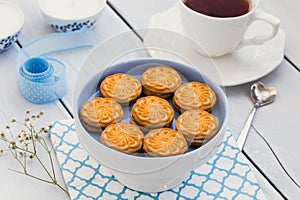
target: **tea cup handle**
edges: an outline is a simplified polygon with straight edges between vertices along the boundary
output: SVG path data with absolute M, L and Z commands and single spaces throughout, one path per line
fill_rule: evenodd
M 277 33 L 279 28 L 280 20 L 276 17 L 270 14 L 265 12 L 260 9 L 257 9 L 253 17 L 248 23 L 248 28 L 253 22 L 258 21 L 262 21 L 268 23 L 272 28 L 272 33 L 269 35 L 263 35 L 255 36 L 251 38 L 247 39 L 244 38 L 240 43 L 237 48 L 238 49 L 248 45 L 258 45 L 268 41 L 275 37 Z

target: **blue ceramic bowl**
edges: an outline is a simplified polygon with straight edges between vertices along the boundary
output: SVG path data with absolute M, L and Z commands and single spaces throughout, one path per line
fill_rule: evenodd
M 74 99 L 74 108 L 77 133 L 82 146 L 86 149 L 88 153 L 100 163 L 110 169 L 117 179 L 122 183 L 128 187 L 139 191 L 148 192 L 154 192 L 163 191 L 174 187 L 181 183 L 188 176 L 189 172 L 197 168 L 209 160 L 215 154 L 222 142 L 227 123 L 228 113 L 228 106 L 227 99 L 222 89 L 212 80 L 203 74 L 195 68 L 186 65 L 178 62 L 163 59 L 145 58 L 137 58 L 115 64 L 97 73 L 91 74 L 88 69 L 92 66 L 89 59 L 83 64 L 82 69 L 76 84 Z M 100 134 L 90 133 L 82 126 L 79 117 L 79 111 L 82 104 L 95 96 L 99 96 L 99 84 L 106 76 L 117 73 L 125 73 L 133 75 L 139 79 L 141 75 L 146 69 L 158 65 L 164 65 L 177 70 L 182 77 L 183 82 L 196 81 L 208 84 L 215 92 L 218 100 L 210 112 L 218 119 L 219 125 L 219 130 L 217 134 L 205 144 L 198 148 L 190 148 L 188 153 L 176 156 L 162 157 L 155 157 L 151 158 L 137 155 L 131 155 L 120 152 L 107 147 L 99 142 Z M 130 121 L 130 106 L 123 107 L 124 115 L 122 121 Z M 177 114 L 173 123 L 176 123 Z

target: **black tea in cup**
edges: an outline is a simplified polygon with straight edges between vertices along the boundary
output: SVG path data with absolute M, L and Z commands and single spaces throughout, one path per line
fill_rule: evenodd
M 184 4 L 191 9 L 199 13 L 214 17 L 226 18 L 227 17 L 235 17 L 243 15 L 247 13 L 251 10 L 251 4 L 250 0 L 184 0 Z

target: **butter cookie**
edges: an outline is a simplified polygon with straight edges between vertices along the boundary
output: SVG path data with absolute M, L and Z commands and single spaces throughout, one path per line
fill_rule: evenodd
M 187 143 L 183 135 L 179 132 L 175 130 L 168 128 L 162 128 L 160 129 L 156 129 L 152 130 L 145 136 L 144 141 L 144 149 L 146 153 L 146 155 L 148 155 L 152 157 L 160 157 L 179 155 L 187 152 L 188 148 Z
M 187 110 L 192 110 L 196 109 L 209 110 L 213 107 L 215 103 L 217 98 L 215 92 L 211 89 L 209 85 L 203 83 L 197 82 L 190 82 L 182 85 L 176 90 L 172 100 L 174 105 L 179 112 L 183 112 Z
M 81 106 L 80 115 L 80 119 L 82 124 L 88 131 L 95 132 L 101 132 L 102 128 L 103 128 L 113 123 L 118 123 L 116 122 L 122 121 L 121 120 L 123 116 L 123 111 L 121 105 L 119 104 L 114 100 L 110 98 L 104 98 L 98 97 L 90 100 L 86 102 Z
M 215 117 L 211 114 L 206 111 L 202 110 L 190 110 L 186 111 L 177 118 L 176 125 L 176 129 L 184 135 L 190 143 L 194 146 L 201 146 L 202 144 L 210 139 L 217 133 L 218 129 L 218 123 Z
M 105 145 L 116 150 L 126 153 L 135 153 L 140 151 L 142 147 L 143 143 L 144 136 L 142 132 L 138 127 L 138 126 L 124 122 L 119 122 L 121 123 L 112 124 L 106 127 L 104 131 L 101 134 L 100 138 L 100 142 Z
M 171 96 L 174 92 L 181 84 L 182 80 L 180 76 L 177 71 L 169 67 L 163 66 L 159 66 L 155 67 L 149 68 L 142 74 L 141 81 L 143 88 L 143 92 L 145 95 L 152 96 L 157 96 L 162 98 L 166 98 Z
M 101 96 L 108 98 L 112 98 L 116 101 L 121 104 L 129 104 L 133 102 L 134 100 L 138 98 L 142 91 L 142 86 L 141 84 L 134 76 L 125 74 L 118 73 L 106 77 L 101 83 L 100 86 L 100 92 Z
M 133 106 L 131 112 L 131 120 L 133 123 L 145 128 L 149 128 L 150 129 L 166 127 L 170 126 L 174 117 L 174 111 L 170 104 L 169 105 L 168 101 L 159 97 L 153 96 L 149 96 L 138 99 L 136 102 Z

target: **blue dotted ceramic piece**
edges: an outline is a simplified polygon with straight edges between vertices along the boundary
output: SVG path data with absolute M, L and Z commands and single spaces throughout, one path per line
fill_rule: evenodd
M 20 34 L 20 31 L 15 34 L 11 36 L 9 36 L 6 38 L 0 40 L 0 52 L 4 51 L 8 49 L 17 41 Z
M 43 104 L 52 102 L 63 97 L 66 93 L 67 89 L 66 76 L 65 67 L 63 63 L 55 59 L 45 58 L 47 59 L 39 58 L 32 58 L 27 60 L 24 64 L 20 66 L 19 70 L 19 74 L 18 83 L 21 94 L 29 101 L 33 103 L 39 104 Z
M 54 81 L 54 69 L 52 65 L 44 59 L 40 58 L 32 58 L 28 60 L 27 60 L 19 70 L 20 75 L 26 79 L 34 82 L 48 83 Z
M 55 31 L 62 32 L 67 32 L 80 30 L 84 28 L 89 28 L 93 27 L 93 26 L 96 22 L 96 20 L 92 21 L 88 20 L 87 21 L 79 22 L 75 22 L 71 24 L 61 25 L 52 24 L 50 25 Z
M 43 36 L 24 46 L 19 53 L 17 60 L 17 65 L 20 66 L 19 71 L 18 84 L 21 94 L 30 102 L 38 104 L 42 104 L 52 102 L 63 97 L 67 93 L 66 72 L 64 64 L 58 60 L 47 57 L 56 53 L 86 47 L 93 47 L 93 33 L 92 29 L 81 29 L 83 30 L 66 33 L 56 33 Z

